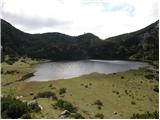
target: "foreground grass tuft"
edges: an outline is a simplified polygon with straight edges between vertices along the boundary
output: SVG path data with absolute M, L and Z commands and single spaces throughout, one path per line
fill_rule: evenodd
M 138 114 L 132 114 L 134 115 L 130 118 L 133 119 L 159 119 L 159 112 L 156 111 L 152 113 L 148 112 L 145 112 L 147 113 L 142 114 L 136 113 Z

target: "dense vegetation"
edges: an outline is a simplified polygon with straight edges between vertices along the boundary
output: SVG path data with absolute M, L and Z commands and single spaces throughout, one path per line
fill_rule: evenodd
M 122 59 L 145 60 L 158 60 L 158 40 L 159 36 L 158 33 L 159 29 L 158 25 L 159 21 L 156 22 L 145 28 L 138 31 L 117 36 L 109 38 L 105 40 L 102 40 L 96 36 L 90 33 L 85 34 L 77 36 L 70 36 L 63 34 L 54 32 L 54 33 L 35 34 L 31 34 L 25 33 L 17 29 L 7 22 L 1 19 L 2 35 L 2 62 L 6 59 L 5 55 L 14 56 L 18 57 L 21 56 L 26 56 L 34 58 L 40 58 L 56 60 L 75 60 L 92 58 L 95 59 Z M 10 59 L 11 65 L 12 63 Z
M 4 119 L 9 118 L 14 119 L 22 117 L 22 115 L 28 114 L 29 110 L 29 108 L 28 108 L 26 103 L 24 103 L 21 101 L 11 97 L 2 97 L 1 100 L 1 117 Z
M 130 118 L 133 119 L 159 119 L 159 113 L 156 111 L 152 113 L 148 112 L 147 112 L 143 114 L 137 114 L 139 113 L 136 114 L 132 114 L 134 115 Z
M 56 109 L 57 107 L 63 110 L 68 110 L 70 112 L 77 112 L 77 108 L 72 105 L 73 104 L 69 102 L 61 99 L 60 98 L 54 106 Z
M 57 100 L 57 97 L 55 93 L 50 91 L 46 91 L 44 92 L 39 92 L 35 97 L 34 95 L 34 99 L 39 98 L 51 98 Z

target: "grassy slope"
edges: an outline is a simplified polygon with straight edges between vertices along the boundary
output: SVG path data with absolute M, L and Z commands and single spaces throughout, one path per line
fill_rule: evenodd
M 153 91 L 154 85 L 158 85 L 158 81 L 146 79 L 144 76 L 146 74 L 145 69 L 140 69 L 138 70 L 130 70 L 130 71 L 107 75 L 95 73 L 89 74 L 91 75 L 86 75 L 79 77 L 66 80 L 61 80 L 45 82 L 29 82 L 23 81 L 19 82 L 6 86 L 2 86 L 2 94 L 11 94 L 17 96 L 23 95 L 23 100 L 31 100 L 38 92 L 47 90 L 55 92 L 57 94 L 58 98 L 62 98 L 72 103 L 77 106 L 80 113 L 86 118 L 94 118 L 95 113 L 103 113 L 106 118 L 129 118 L 134 113 L 143 113 L 146 111 L 154 112 L 152 111 L 158 110 L 158 93 Z M 43 107 L 42 113 L 34 114 L 34 118 L 57 118 L 61 111 L 53 109 L 52 105 L 55 101 L 48 99 L 42 98 L 44 99 L 38 99 L 39 104 Z M 8 75 L 2 75 L 2 83 L 22 75 L 21 72 L 18 74 Z M 91 105 L 98 99 L 102 101 L 104 105 L 100 111 L 95 105 Z M 58 93 L 60 88 L 67 88 L 67 92 L 64 97 L 60 97 Z M 11 68 L 20 71 L 26 70 L 24 66 L 23 70 L 18 68 L 14 64 Z M 6 69 L 10 68 L 7 65 L 2 65 L 2 68 Z M 119 93 L 118 95 L 113 91 L 118 91 Z M 34 93 L 34 95 L 30 95 L 30 91 Z M 32 71 L 30 66 L 28 71 Z M 135 102 L 135 105 L 131 104 L 131 102 Z M 127 90 L 128 94 L 125 93 L 125 90 Z M 53 87 L 49 87 L 51 83 Z M 84 87 L 88 84 L 88 88 Z M 115 111 L 119 114 L 114 114 Z M 121 78 L 123 75 L 124 79 Z M 26 66 L 27 70 L 29 68 Z M 25 67 L 25 62 L 24 65 Z

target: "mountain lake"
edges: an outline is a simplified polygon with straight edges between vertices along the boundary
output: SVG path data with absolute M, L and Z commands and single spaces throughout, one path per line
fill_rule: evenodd
M 138 68 L 147 66 L 150 64 L 143 62 L 131 61 L 113 60 L 82 60 L 78 61 L 53 62 L 43 63 L 32 65 L 32 66 L 35 71 L 34 76 L 31 77 L 26 80 L 29 81 L 46 81 L 53 80 L 66 79 L 70 78 L 77 77 L 88 74 L 96 72 L 97 73 L 101 73 L 108 74 L 125 71 L 132 69 L 138 69 Z

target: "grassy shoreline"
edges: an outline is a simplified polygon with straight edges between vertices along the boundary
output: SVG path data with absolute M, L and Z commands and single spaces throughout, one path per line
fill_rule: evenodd
M 146 78 L 145 75 L 150 73 L 146 72 L 147 68 L 143 68 L 136 70 L 131 70 L 123 72 L 115 73 L 107 75 L 104 74 L 94 73 L 88 75 L 84 75 L 76 78 L 72 78 L 67 80 L 59 80 L 43 82 L 31 82 L 21 81 L 5 86 L 2 85 L 2 94 L 11 94 L 15 96 L 24 96 L 20 99 L 29 101 L 32 100 L 34 96 L 41 92 L 47 91 L 51 91 L 55 93 L 59 99 L 63 99 L 68 101 L 78 108 L 78 112 L 82 114 L 86 118 L 95 118 L 96 113 L 100 113 L 104 115 L 104 118 L 129 118 L 135 113 L 153 112 L 156 110 L 158 111 L 159 102 L 158 97 L 158 93 L 153 90 L 155 85 L 158 85 L 158 81 L 155 80 L 155 78 L 151 79 Z M 55 109 L 51 106 L 56 102 L 52 100 L 47 98 L 40 98 L 36 99 L 39 103 L 44 109 L 39 113 L 34 113 L 32 118 L 59 118 L 59 114 L 63 111 L 58 109 Z M 19 69 L 19 71 L 24 71 L 14 74 L 10 74 L 2 75 L 2 84 L 6 80 L 11 81 L 8 79 L 14 78 L 13 81 L 17 78 L 21 76 L 25 73 L 33 71 L 30 65 L 26 65 L 25 63 L 20 67 L 27 70 Z M 97 106 L 93 105 L 96 100 L 102 101 L 103 105 L 101 109 L 98 109 Z M 59 90 L 62 88 L 66 88 L 66 93 L 62 95 L 59 94 Z M 18 71 L 19 65 L 18 67 L 17 65 L 21 63 L 15 63 L 15 65 L 9 66 Z M 34 63 L 39 63 L 36 61 L 30 61 L 29 64 Z M 1 65 L 4 70 L 6 66 Z M 29 94 L 33 92 L 33 95 Z

